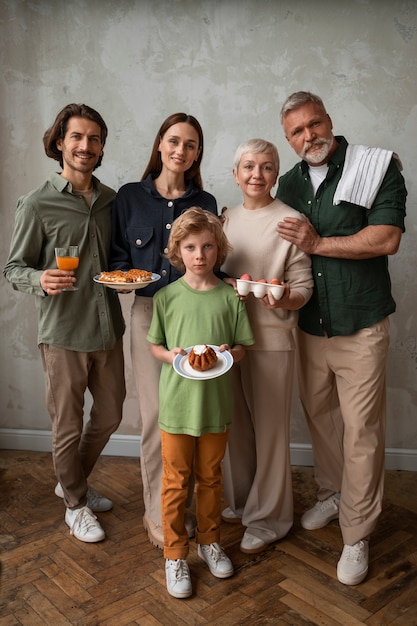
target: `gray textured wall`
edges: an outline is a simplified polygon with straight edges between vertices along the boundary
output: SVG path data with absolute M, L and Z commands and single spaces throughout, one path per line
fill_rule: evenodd
M 398 253 L 390 262 L 398 311 L 392 318 L 392 337 L 388 373 L 388 447 L 417 448 L 416 407 L 417 403 L 416 284 L 416 185 L 411 166 L 415 152 L 417 124 L 417 2 L 393 0 L 351 0 L 347 2 L 320 0 L 264 0 L 260 3 L 244 0 L 83 0 L 0 0 L 0 45 L 2 66 L 0 100 L 0 204 L 2 221 L 0 249 L 2 267 L 7 256 L 17 198 L 39 184 L 55 166 L 43 153 L 41 137 L 59 109 L 69 102 L 85 102 L 101 111 L 110 129 L 100 179 L 116 188 L 140 177 L 145 166 L 155 134 L 164 117 L 181 109 L 196 115 L 205 131 L 205 153 L 202 169 L 206 189 L 216 196 L 220 206 L 235 204 L 240 196 L 231 176 L 232 156 L 237 145 L 248 137 L 261 136 L 276 143 L 281 156 L 281 171 L 286 171 L 297 159 L 284 140 L 277 113 L 285 97 L 297 89 L 311 89 L 323 97 L 333 120 L 335 133 L 344 134 L 350 142 L 382 146 L 399 152 L 409 192 L 407 230 Z M 17 293 L 2 279 L 1 297 L 0 428 L 47 429 L 51 426 L 44 406 L 43 375 L 36 342 L 36 313 L 32 297 Z M 128 333 L 126 337 L 128 396 L 120 434 L 139 433 L 139 420 L 129 360 Z M 296 402 L 292 430 L 292 440 L 301 443 L 309 441 L 304 422 Z M 131 297 L 126 296 L 123 306 L 128 319 Z

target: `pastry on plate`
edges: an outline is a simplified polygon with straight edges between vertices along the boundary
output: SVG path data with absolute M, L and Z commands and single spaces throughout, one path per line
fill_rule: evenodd
M 120 270 L 108 271 L 104 271 L 100 273 L 99 280 L 104 282 L 125 283 L 144 282 L 148 282 L 152 280 L 152 272 L 144 270 L 138 269 L 131 269 L 126 271 Z
M 204 344 L 202 345 L 196 345 L 192 348 L 188 354 L 188 361 L 192 368 L 198 371 L 204 372 L 212 368 L 216 365 L 217 361 L 217 355 L 214 349 L 208 345 Z

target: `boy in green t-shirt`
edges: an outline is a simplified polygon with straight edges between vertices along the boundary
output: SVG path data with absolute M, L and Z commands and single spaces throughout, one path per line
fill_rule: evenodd
M 254 341 L 244 303 L 237 298 L 233 290 L 213 273 L 220 268 L 230 248 L 219 218 L 199 208 L 189 208 L 174 222 L 169 241 L 167 257 L 174 266 L 185 272 L 183 277 L 161 289 L 154 297 L 153 317 L 147 338 L 151 343 L 152 354 L 163 363 L 160 382 L 160 400 L 159 421 L 161 437 L 163 469 L 162 484 L 162 517 L 167 587 L 169 594 L 178 598 L 190 597 L 192 589 L 187 559 L 189 542 L 184 520 L 190 474 L 194 470 L 196 488 L 197 532 L 198 554 L 207 564 L 212 574 L 220 579 L 233 575 L 233 565 L 219 544 L 220 534 L 222 481 L 221 462 L 225 452 L 232 411 L 233 397 L 229 372 L 214 378 L 183 377 L 172 366 L 176 355 L 186 355 L 186 347 L 205 344 L 218 346 L 219 353 L 229 350 L 235 362 L 241 361 L 245 353 L 244 345 L 252 345 Z

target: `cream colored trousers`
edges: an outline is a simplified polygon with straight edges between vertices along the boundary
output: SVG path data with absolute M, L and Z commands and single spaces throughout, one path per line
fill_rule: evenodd
M 159 381 L 162 363 L 152 356 L 149 343 L 146 338 L 152 320 L 153 300 L 149 297 L 140 297 L 136 296 L 132 305 L 131 318 L 131 356 L 142 425 L 140 458 L 141 472 L 143 487 L 143 497 L 145 510 L 150 518 L 156 525 L 161 526 L 161 484 L 162 470 L 160 432 L 158 422 L 159 400 Z
M 335 493 L 340 492 L 340 507 L 339 520 L 344 543 L 351 545 L 371 534 L 376 525 L 382 506 L 384 475 L 386 408 L 386 366 L 389 343 L 389 319 L 387 318 L 371 327 L 363 329 L 350 336 L 322 337 L 310 335 L 298 329 L 298 366 L 300 395 L 311 435 L 315 466 L 315 475 L 319 488 L 318 499 L 323 500 Z
M 247 350 L 244 359 L 232 367 L 232 376 L 235 402 L 226 455 L 224 461 L 224 487 L 225 499 L 234 512 L 240 517 L 250 533 L 266 543 L 271 543 L 285 536 L 293 525 L 293 503 L 289 440 L 289 428 L 292 400 L 292 391 L 295 351 L 265 351 Z

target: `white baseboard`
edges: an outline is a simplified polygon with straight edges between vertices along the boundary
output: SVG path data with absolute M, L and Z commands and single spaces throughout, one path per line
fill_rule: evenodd
M 50 452 L 52 447 L 52 436 L 51 431 L 39 430 L 17 429 L 10 429 L 0 428 L 0 449 L 35 451 L 42 452 Z M 102 453 L 103 455 L 116 456 L 139 457 L 140 453 L 140 435 L 129 435 L 113 434 Z
M 12 429 L 0 428 L 0 449 L 36 451 L 51 452 L 51 432 L 42 430 Z M 103 455 L 133 457 L 140 457 L 140 435 L 131 435 L 113 434 L 103 451 Z M 390 470 L 403 470 L 417 472 L 417 449 L 387 448 L 385 467 Z M 313 456 L 310 444 L 291 444 L 291 463 L 295 466 L 313 466 Z

